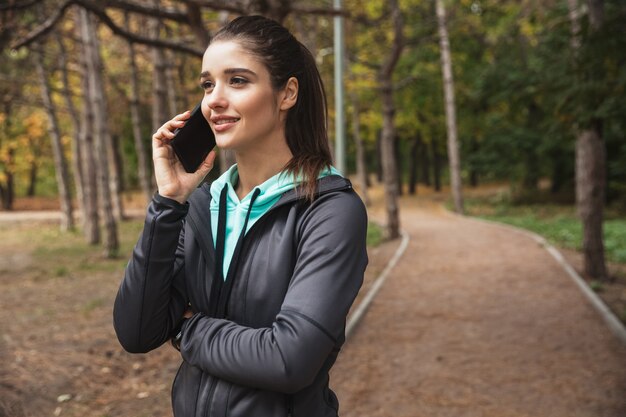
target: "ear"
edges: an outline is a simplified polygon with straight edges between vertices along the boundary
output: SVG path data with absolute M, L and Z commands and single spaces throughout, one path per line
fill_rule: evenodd
M 299 86 L 297 78 L 293 77 L 290 77 L 287 82 L 282 92 L 282 98 L 280 102 L 280 110 L 287 110 L 293 107 L 297 102 Z

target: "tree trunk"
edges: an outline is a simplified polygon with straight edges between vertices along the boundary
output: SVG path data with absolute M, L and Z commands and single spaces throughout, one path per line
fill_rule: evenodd
M 100 52 L 100 46 L 97 31 L 97 25 L 90 18 L 88 27 L 91 32 L 91 41 L 92 45 L 89 65 L 93 65 L 92 71 L 88 71 L 92 77 L 93 83 L 92 87 L 94 92 L 93 98 L 96 105 L 94 109 L 96 127 L 97 131 L 96 150 L 100 150 L 95 156 L 100 159 L 105 156 L 104 165 L 97 164 L 107 171 L 100 173 L 100 179 L 106 179 L 108 190 L 100 190 L 100 196 L 110 200 L 111 213 L 114 218 L 113 225 L 108 218 L 108 213 L 104 213 L 105 226 L 107 234 L 106 244 L 108 256 L 116 256 L 112 253 L 117 250 L 117 236 L 115 219 L 124 220 L 121 193 L 119 188 L 120 182 L 118 175 L 120 169 L 116 165 L 114 145 L 108 127 L 108 112 L 103 75 L 103 64 Z M 101 205 L 108 206 L 109 202 L 100 201 Z
M 26 193 L 26 197 L 34 197 L 36 193 L 36 187 L 37 175 L 38 171 L 37 158 L 35 157 L 33 161 L 30 162 L 29 173 L 28 185 Z
M 436 141 L 432 138 L 431 143 L 433 158 L 433 165 L 434 183 L 435 191 L 440 193 L 442 189 L 441 186 L 441 158 Z
M 479 183 L 479 175 L 478 170 L 474 163 L 470 167 L 469 177 L 470 185 L 473 189 L 474 188 L 478 187 Z M 479 144 L 475 136 L 472 136 L 470 140 L 470 151 L 472 155 L 478 154 L 479 150 Z
M 417 193 L 418 171 L 418 159 L 419 155 L 418 150 L 419 149 L 421 140 L 419 134 L 412 140 L 410 145 L 409 160 L 409 178 L 408 191 L 410 195 L 414 195 Z
M 403 23 L 397 0 L 390 0 L 389 4 L 394 28 L 394 34 L 390 53 L 385 60 L 379 75 L 379 89 L 381 95 L 383 118 L 383 126 L 381 142 L 381 149 L 387 216 L 387 238 L 394 239 L 399 237 L 400 226 L 398 200 L 399 191 L 398 186 L 398 173 L 396 163 L 394 142 L 396 135 L 394 123 L 395 106 L 393 100 L 393 94 L 392 75 L 404 47 L 403 34 Z
M 85 179 L 83 175 L 82 162 L 81 142 L 80 137 L 80 119 L 75 106 L 72 100 L 71 87 L 70 89 L 67 61 L 67 54 L 60 35 L 56 30 L 55 36 L 59 50 L 59 63 L 62 73 L 62 93 L 72 124 L 72 130 L 73 134 L 71 143 L 73 176 L 76 189 L 77 201 L 79 210 L 84 216 L 86 204 L 84 199 L 83 186 Z
M 42 46 L 37 45 L 35 52 L 36 65 L 40 84 L 42 97 L 48 120 L 48 130 L 52 145 L 56 179 L 57 183 L 61 212 L 61 222 L 60 227 L 63 232 L 72 229 L 74 226 L 72 205 L 70 192 L 69 175 L 67 167 L 67 163 L 63 148 L 59 126 L 51 94 L 49 82 L 45 72 L 43 56 L 41 50 Z
M 602 138 L 601 126 L 595 126 L 589 129 L 581 130 L 578 134 L 576 145 L 576 189 L 578 212 L 583 224 L 583 238 L 584 268 L 585 274 L 592 278 L 600 280 L 607 280 L 608 276 L 605 261 L 603 238 L 603 216 L 605 196 L 606 170 L 606 162 L 605 147 Z
M 168 103 L 167 78 L 166 74 L 167 66 L 165 55 L 163 49 L 156 47 L 152 47 L 151 50 L 153 69 L 152 89 L 153 93 L 152 126 L 153 133 L 174 115 L 168 113 Z M 160 22 L 156 19 L 150 19 L 150 32 L 153 37 L 158 38 L 160 30 Z
M 78 147 L 81 153 L 80 160 L 82 162 L 81 171 L 83 175 L 83 196 L 84 204 L 82 215 L 83 230 L 88 243 L 94 245 L 100 243 L 101 239 L 99 224 L 98 199 L 98 187 L 94 151 L 94 134 L 96 127 L 94 121 L 94 114 L 90 84 L 90 77 L 87 62 L 91 59 L 87 58 L 90 53 L 89 39 L 82 29 L 87 23 L 82 21 L 88 17 L 81 15 L 87 11 L 81 10 L 80 15 L 80 35 L 82 43 L 81 65 L 82 79 L 82 88 L 83 98 L 79 137 L 80 146 Z
M 419 140 L 419 145 L 418 149 L 419 155 L 419 164 L 421 167 L 421 180 L 423 184 L 430 187 L 431 185 L 431 176 L 430 172 L 431 168 L 431 164 L 429 151 L 429 147 L 425 144 L 420 135 L 418 138 Z
M 139 182 L 147 203 L 151 200 L 153 194 L 150 179 L 150 171 L 149 158 L 141 134 L 141 125 L 139 105 L 139 78 L 136 60 L 135 50 L 133 45 L 130 41 L 128 44 L 131 76 L 130 77 L 130 105 L 131 119 L 134 143 L 138 164 L 137 169 Z M 125 25 L 127 29 L 130 27 L 128 14 L 125 15 Z
M 603 216 L 605 201 L 606 177 L 606 152 L 602 134 L 603 120 L 595 119 L 588 127 L 577 126 L 576 153 L 576 197 L 578 213 L 582 222 L 583 234 L 584 271 L 587 276 L 594 279 L 604 281 L 609 279 L 605 260 L 603 234 Z M 595 32 L 601 29 L 604 22 L 604 0 L 587 0 L 589 16 L 590 31 Z M 578 9 L 576 0 L 569 0 L 568 4 L 572 26 L 572 39 L 571 44 L 576 55 L 580 44 L 580 25 L 578 21 Z M 594 73 L 585 76 L 593 77 L 596 82 L 601 82 L 602 74 Z
M 353 91 L 350 96 L 352 103 L 352 125 L 356 150 L 356 157 L 357 177 L 362 197 L 366 206 L 370 205 L 367 180 L 367 170 L 364 146 L 360 132 L 360 114 L 359 103 L 357 94 Z
M 445 9 L 443 4 L 443 0 L 436 0 L 436 6 L 440 43 L 442 68 L 444 89 L 446 120 L 447 124 L 448 140 L 448 150 L 450 170 L 451 188 L 456 213 L 463 214 L 464 210 L 463 204 L 459 149 L 457 135 L 457 130 L 455 106 L 454 85 L 452 70 L 452 65 L 449 39 L 447 30 Z
M 4 173 L 5 181 L 4 179 L 4 184 L 0 184 L 0 197 L 3 210 L 7 210 L 8 211 L 13 210 L 14 196 L 14 176 L 10 169 L 11 168 L 6 167 Z M 14 152 L 13 148 L 7 151 L 7 165 L 11 165 L 11 161 L 13 160 Z
M 110 137 L 108 131 L 106 105 L 101 70 L 101 62 L 96 27 L 87 11 L 81 10 L 83 21 L 83 28 L 89 51 L 86 55 L 89 57 L 87 63 L 92 102 L 95 129 L 96 133 L 94 142 L 95 146 L 95 157 L 98 186 L 98 195 L 99 209 L 103 216 L 105 233 L 105 256 L 109 258 L 117 256 L 119 245 L 112 193 L 112 183 L 109 166 L 111 158 L 110 147 Z
M 400 149 L 400 138 L 396 136 L 393 143 L 394 149 L 394 154 L 397 176 L 398 192 L 398 196 L 402 196 L 404 194 L 403 185 L 403 174 L 404 170 L 403 165 L 403 160 Z
M 379 184 L 383 182 L 383 173 L 382 150 L 382 131 L 376 133 L 376 151 L 377 149 L 376 156 L 377 156 L 376 161 L 376 178 Z

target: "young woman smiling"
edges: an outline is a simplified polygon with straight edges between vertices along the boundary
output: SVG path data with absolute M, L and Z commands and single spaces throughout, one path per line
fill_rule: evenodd
M 174 130 L 184 124 L 190 113 L 179 114 L 153 134 L 153 157 L 158 190 L 148 208 L 143 232 L 136 245 L 115 301 L 114 324 L 120 343 L 130 352 L 147 352 L 170 340 L 180 351 L 183 360 L 172 388 L 173 415 L 180 416 L 338 416 L 338 400 L 329 387 L 329 372 L 345 340 L 345 318 L 360 287 L 367 262 L 365 242 L 367 219 L 365 208 L 348 181 L 332 167 L 326 128 L 326 105 L 323 85 L 311 53 L 280 24 L 257 15 L 235 18 L 215 35 L 204 54 L 200 79 L 204 95 L 200 108 L 215 134 L 218 148 L 234 150 L 237 163 L 210 185 L 197 188 L 214 164 L 215 155 L 212 151 L 195 173 L 187 174 L 169 146 Z

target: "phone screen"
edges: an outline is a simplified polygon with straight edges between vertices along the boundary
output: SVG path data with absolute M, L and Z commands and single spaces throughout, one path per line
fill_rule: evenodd
M 176 136 L 172 139 L 170 143 L 183 166 L 186 172 L 191 173 L 195 172 L 216 144 L 214 134 L 208 123 L 204 117 L 198 104 L 192 111 L 184 126 L 174 132 Z

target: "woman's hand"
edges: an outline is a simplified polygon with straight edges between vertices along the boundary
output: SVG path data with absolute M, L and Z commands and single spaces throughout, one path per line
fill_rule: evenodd
M 190 195 L 196 188 L 212 168 L 215 160 L 215 151 L 211 151 L 195 173 L 187 173 L 175 154 L 169 142 L 175 136 L 174 132 L 177 128 L 181 128 L 190 116 L 190 112 L 188 111 L 176 116 L 167 122 L 156 131 L 152 137 L 152 143 L 153 159 L 156 181 L 159 194 L 165 197 L 173 199 L 181 203 L 185 203 Z

